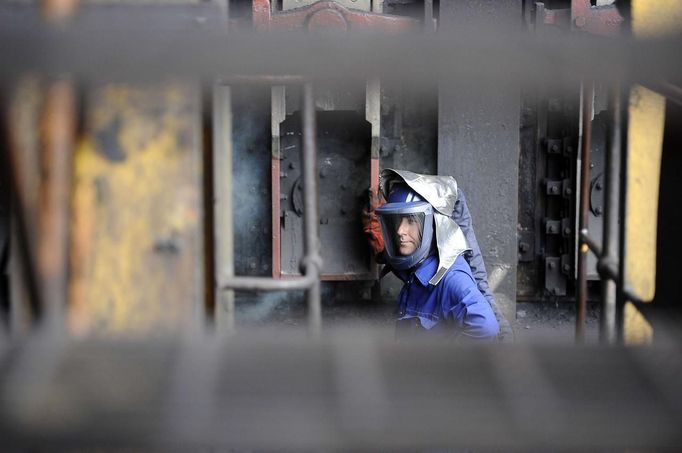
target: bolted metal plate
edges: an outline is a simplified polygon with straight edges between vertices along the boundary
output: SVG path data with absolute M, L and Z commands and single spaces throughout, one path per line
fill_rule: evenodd
M 334 280 L 368 279 L 373 277 L 369 247 L 362 233 L 361 214 L 366 192 L 370 185 L 370 126 L 359 113 L 347 111 L 318 112 L 317 119 L 318 171 L 321 254 L 324 262 L 322 271 L 323 279 Z M 305 189 L 301 182 L 300 147 L 302 143 L 300 114 L 296 113 L 288 116 L 281 126 L 280 197 L 281 243 L 281 275 L 296 275 L 300 273 L 298 266 L 303 255 L 303 213 L 302 194 Z

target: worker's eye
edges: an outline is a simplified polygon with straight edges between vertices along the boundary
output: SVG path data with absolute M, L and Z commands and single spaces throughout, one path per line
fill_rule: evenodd
M 416 219 L 414 217 L 410 216 L 411 217 L 407 217 L 407 220 L 408 224 L 412 225 L 416 223 Z

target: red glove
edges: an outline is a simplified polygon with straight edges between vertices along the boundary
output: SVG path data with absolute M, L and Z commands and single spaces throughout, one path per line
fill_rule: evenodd
M 362 212 L 363 230 L 374 255 L 377 255 L 384 251 L 384 242 L 382 234 L 380 222 L 376 213 L 375 210 L 386 202 L 381 195 L 376 193 L 372 189 L 368 189 L 367 194 L 367 203 Z

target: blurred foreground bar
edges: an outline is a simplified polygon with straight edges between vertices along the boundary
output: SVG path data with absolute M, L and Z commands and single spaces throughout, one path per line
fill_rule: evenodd
M 595 450 L 678 451 L 682 446 L 682 389 L 679 384 L 682 373 L 680 342 L 650 348 L 464 345 L 457 347 L 434 343 L 399 344 L 359 331 L 335 331 L 319 341 L 310 341 L 303 333 L 253 334 L 220 339 L 144 342 L 76 341 L 34 336 L 30 341 L 5 348 L 0 355 L 0 437 L 4 448 L 27 450 L 49 447 L 50 451 L 92 447 L 191 450 L 204 447 L 289 451 L 391 451 L 465 447 L 483 450 L 591 451 Z

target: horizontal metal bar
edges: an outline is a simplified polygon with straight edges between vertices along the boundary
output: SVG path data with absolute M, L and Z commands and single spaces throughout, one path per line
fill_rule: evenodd
M 82 340 L 37 336 L 29 343 L 0 347 L 0 437 L 5 451 L 134 450 L 182 450 L 391 451 L 475 450 L 480 451 L 588 451 L 595 450 L 679 451 L 682 446 L 682 387 L 678 384 L 681 359 L 679 329 L 670 332 L 676 342 L 644 348 L 551 345 L 459 346 L 441 341 L 394 343 L 391 333 L 359 330 L 336 331 L 319 342 L 297 332 L 243 333 L 224 339 L 146 342 Z
M 597 269 L 601 278 L 604 279 L 609 279 L 619 282 L 618 262 L 607 257 L 602 256 L 602 249 L 589 235 L 587 230 L 580 230 L 579 235 L 580 241 L 588 246 L 591 251 L 595 254 L 598 260 L 597 265 Z M 644 303 L 640 297 L 634 293 L 632 289 L 626 282 L 625 286 L 621 290 L 624 296 L 629 300 L 633 302 Z
M 268 75 L 264 74 L 244 75 L 237 74 L 220 78 L 218 83 L 226 85 L 238 84 L 261 85 L 288 85 L 292 84 L 299 85 L 308 81 L 310 79 L 299 75 L 289 75 L 285 74 L 279 75 Z
M 317 273 L 313 274 L 308 274 L 300 278 L 282 279 L 277 279 L 266 277 L 250 277 L 242 276 L 228 277 L 221 279 L 220 288 L 223 290 L 229 290 L 270 291 L 293 290 L 302 290 L 311 288 L 319 279 Z
M 579 236 L 580 242 L 586 244 L 591 251 L 599 258 L 601 257 L 602 251 L 601 247 L 594 239 L 590 237 L 587 229 L 581 229 L 579 232 Z
M 315 36 L 296 34 L 263 34 L 228 32 L 217 26 L 198 27 L 194 29 L 164 29 L 164 8 L 159 8 L 145 27 L 125 27 L 125 22 L 102 29 L 75 21 L 69 27 L 51 28 L 45 24 L 17 25 L 11 15 L 0 14 L 0 77 L 17 77 L 25 72 L 68 73 L 83 77 L 108 80 L 135 78 L 158 80 L 159 76 L 215 77 L 220 75 L 299 74 L 323 77 L 345 77 L 394 76 L 434 78 L 445 74 L 475 82 L 483 76 L 523 82 L 542 81 L 549 76 L 582 78 L 587 76 L 606 81 L 622 78 L 641 81 L 672 80 L 682 71 L 682 62 L 678 57 L 681 39 L 637 42 L 626 38 L 607 41 L 572 35 L 539 39 L 524 32 L 514 33 L 507 30 L 495 30 L 488 27 L 468 28 L 466 33 L 441 29 L 438 35 L 380 36 Z M 128 14 L 132 17 L 139 13 L 132 6 Z M 106 7 L 96 14 L 106 15 Z

